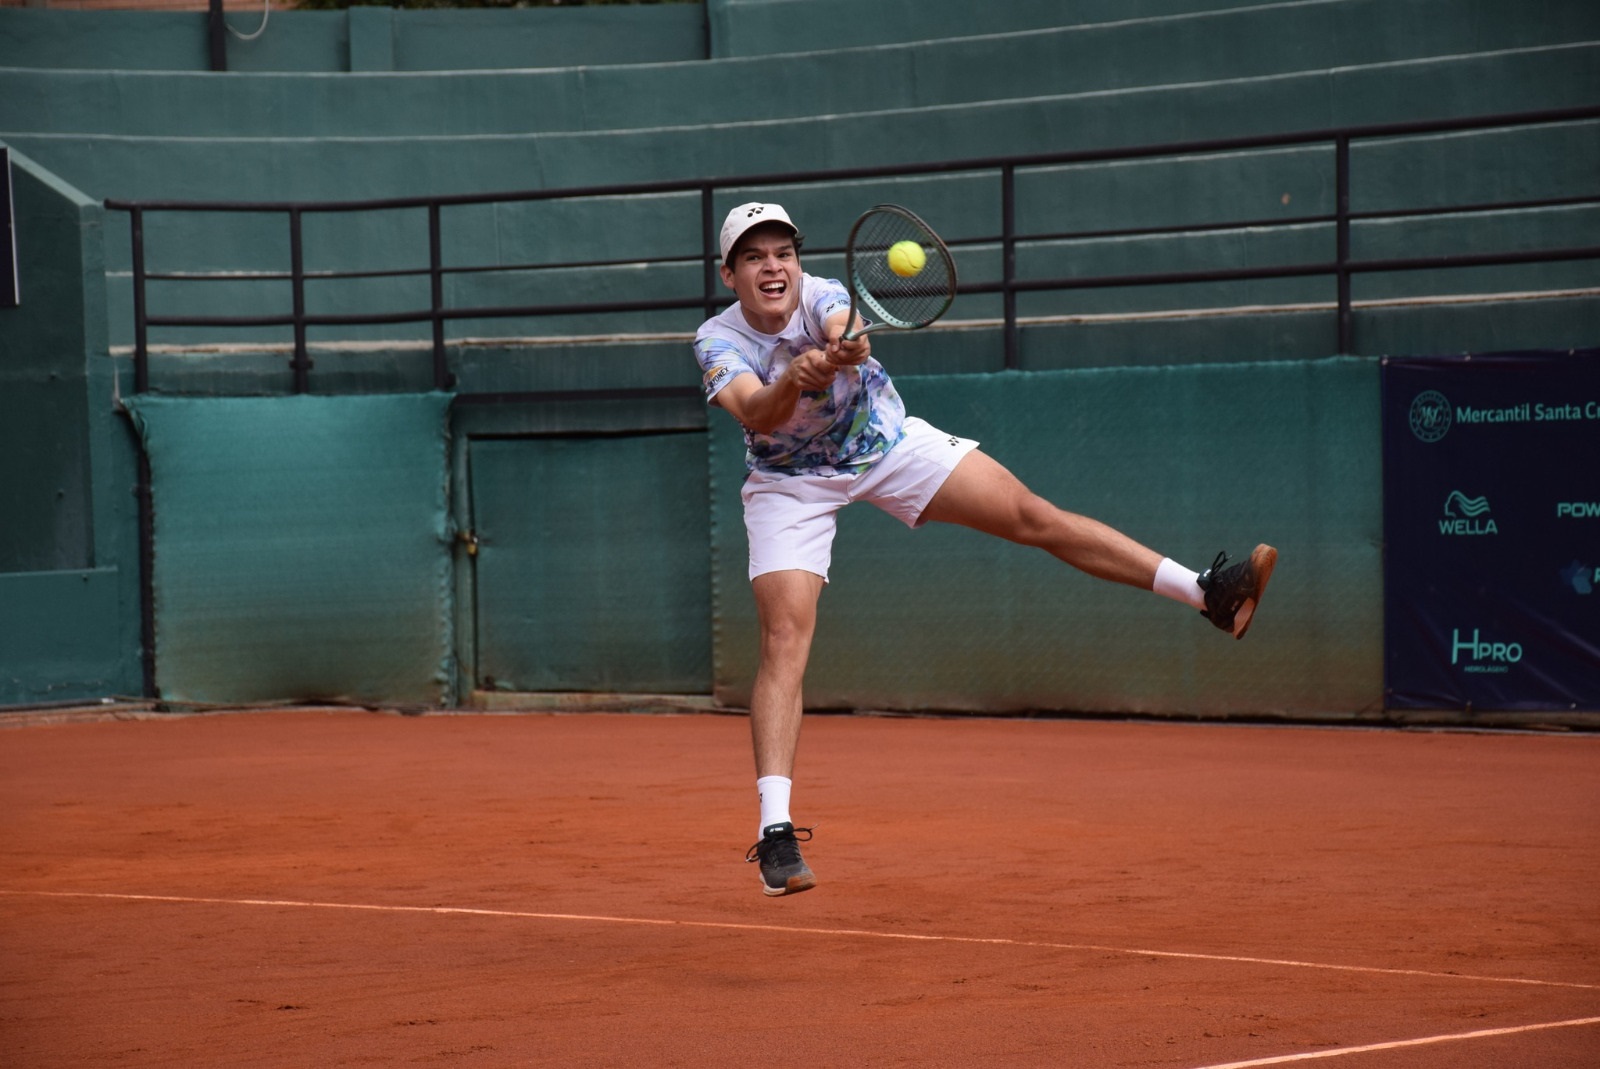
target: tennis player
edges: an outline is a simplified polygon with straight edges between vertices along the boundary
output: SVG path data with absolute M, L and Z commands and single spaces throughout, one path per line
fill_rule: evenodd
M 795 827 L 790 810 L 795 755 L 802 722 L 802 684 L 813 637 L 818 599 L 827 579 L 838 510 L 855 501 L 868 501 L 913 528 L 931 521 L 958 524 L 1041 549 L 1091 576 L 1154 592 L 1197 609 L 1216 626 L 1239 639 L 1249 626 L 1276 561 L 1276 549 L 1260 544 L 1245 561 L 1226 567 L 1227 555 L 1219 553 L 1209 570 L 1199 575 L 1094 519 L 1064 511 L 1029 491 L 1012 473 L 967 440 L 909 416 L 886 371 L 871 355 L 870 334 L 844 341 L 851 298 L 842 283 L 805 274 L 799 260 L 803 237 L 782 206 L 750 202 L 731 210 L 720 231 L 721 277 L 738 302 L 701 326 L 694 343 L 708 401 L 726 410 L 744 429 L 749 473 L 741 491 L 749 544 L 749 572 L 760 628 L 760 655 L 750 713 L 759 802 L 759 839 L 746 858 L 759 864 L 763 892 L 771 897 L 799 893 L 817 884 L 797 845 L 810 837 L 810 829 Z

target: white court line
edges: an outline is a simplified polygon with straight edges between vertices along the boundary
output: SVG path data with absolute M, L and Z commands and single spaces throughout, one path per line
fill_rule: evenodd
M 1404 1040 L 1231 1062 L 1201 1067 L 1198 1069 L 1248 1069 L 1252 1067 L 1270 1066 L 1370 1052 L 1518 1034 L 1549 1029 L 1600 1024 L 1600 1016 L 1434 1036 Z
M 743 923 L 517 911 L 462 907 L 389 905 L 269 899 L 244 899 L 115 893 L 41 891 L 0 889 L 0 895 L 72 898 L 200 904 L 474 916 L 744 931 L 762 931 L 787 934 L 818 935 L 1108 953 L 1134 957 L 1150 957 L 1265 965 L 1283 967 L 1589 990 L 1600 990 L 1600 984 L 1479 975 L 1465 973 L 1333 964 L 1270 958 L 997 938 Z

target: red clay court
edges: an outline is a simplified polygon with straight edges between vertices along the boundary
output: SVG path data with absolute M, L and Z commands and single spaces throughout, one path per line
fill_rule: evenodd
M 802 740 L 794 814 L 818 831 L 805 853 L 821 882 L 811 893 L 769 901 L 742 856 L 757 832 L 746 720 L 729 715 L 388 715 L 339 709 L 117 719 L 11 717 L 0 750 L 0 801 L 6 814 L 0 1063 L 20 1069 L 96 1066 L 591 1066 L 1240 1067 L 1313 1063 L 1346 1069 L 1597 1066 L 1600 1053 L 1600 736 L 1070 721 L 811 717 Z

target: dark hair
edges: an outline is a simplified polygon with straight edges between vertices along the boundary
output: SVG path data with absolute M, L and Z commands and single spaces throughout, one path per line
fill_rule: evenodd
M 793 231 L 792 242 L 797 256 L 803 248 L 805 236 L 790 224 L 784 224 L 782 220 L 773 219 L 748 228 L 729 251 L 728 256 L 724 261 L 724 266 L 730 266 L 734 255 L 749 233 L 759 229 L 763 226 L 776 225 L 789 225 Z

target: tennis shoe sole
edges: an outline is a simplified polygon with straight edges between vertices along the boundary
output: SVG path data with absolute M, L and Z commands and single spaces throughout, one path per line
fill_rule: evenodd
M 1250 625 L 1255 611 L 1271 577 L 1277 561 L 1277 552 L 1274 547 L 1263 544 L 1254 549 L 1250 557 L 1250 566 L 1256 581 L 1255 585 L 1254 596 L 1245 600 L 1236 611 L 1232 633 L 1236 640 L 1243 638 Z

